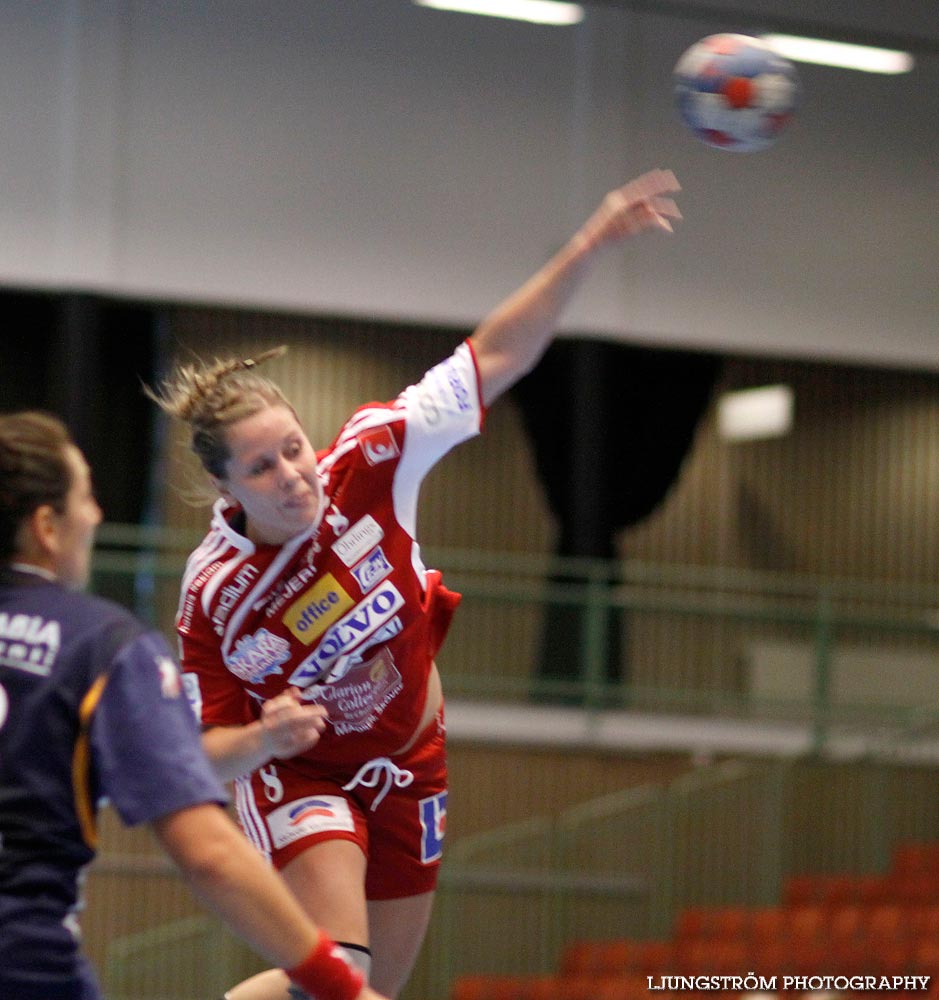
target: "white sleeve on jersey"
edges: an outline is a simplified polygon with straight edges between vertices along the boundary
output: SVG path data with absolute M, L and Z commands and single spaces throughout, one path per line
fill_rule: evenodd
M 394 507 L 397 521 L 413 538 L 416 528 L 417 499 L 421 482 L 433 466 L 455 446 L 480 432 L 483 414 L 476 364 L 470 345 L 464 341 L 451 356 L 427 372 L 419 383 L 408 388 L 399 396 L 396 406 L 405 410 L 407 423 L 403 453 L 395 476 Z

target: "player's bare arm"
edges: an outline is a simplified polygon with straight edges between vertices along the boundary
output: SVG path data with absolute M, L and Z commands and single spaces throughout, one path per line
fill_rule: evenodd
M 262 707 L 260 720 L 241 726 L 219 726 L 207 728 L 203 736 L 203 745 L 220 778 L 226 782 L 265 765 L 273 759 L 289 759 L 312 748 L 318 741 L 327 724 L 328 713 L 324 707 L 303 702 L 299 689 L 291 687 L 281 694 L 268 700 Z
M 479 368 L 483 401 L 487 406 L 535 365 L 553 337 L 558 320 L 602 249 L 649 230 L 672 231 L 672 221 L 682 217 L 672 195 L 681 189 L 671 170 L 657 169 L 642 175 L 609 193 L 595 211 L 559 252 L 483 321 L 471 337 Z

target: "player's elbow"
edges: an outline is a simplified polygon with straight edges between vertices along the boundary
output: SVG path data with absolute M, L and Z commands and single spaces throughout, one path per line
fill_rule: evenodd
M 202 884 L 213 879 L 229 865 L 237 854 L 238 843 L 233 843 L 240 837 L 236 828 L 219 805 L 212 803 L 205 803 L 178 811 L 157 821 L 154 825 L 154 830 L 164 849 L 179 869 L 196 884 Z
M 484 405 L 488 407 L 500 396 L 507 391 L 534 368 L 540 360 L 544 352 L 544 346 L 540 345 L 521 351 L 517 351 L 491 359 L 486 368 L 480 363 L 480 374 L 481 394 Z

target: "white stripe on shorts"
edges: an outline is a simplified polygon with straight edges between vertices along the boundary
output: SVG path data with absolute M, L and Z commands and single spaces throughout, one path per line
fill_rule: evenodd
M 247 838 L 264 857 L 270 862 L 271 858 L 271 842 L 265 821 L 258 810 L 253 794 L 250 775 L 244 775 L 235 780 L 235 803 L 239 820 Z

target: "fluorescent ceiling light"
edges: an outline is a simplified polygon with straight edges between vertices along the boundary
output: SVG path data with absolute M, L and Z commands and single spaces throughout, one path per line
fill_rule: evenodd
M 792 60 L 876 73 L 895 74 L 909 72 L 915 66 L 913 56 L 907 52 L 832 41 L 779 34 L 767 34 L 762 37 L 777 53 Z
M 570 25 L 580 22 L 584 17 L 584 8 L 576 3 L 555 2 L 555 0 L 413 0 L 420 6 L 443 10 L 493 16 L 526 21 L 539 24 Z
M 793 418 L 794 398 L 792 389 L 786 385 L 773 385 L 725 393 L 718 401 L 718 426 L 721 437 L 730 441 L 756 440 L 784 436 L 791 428 Z

